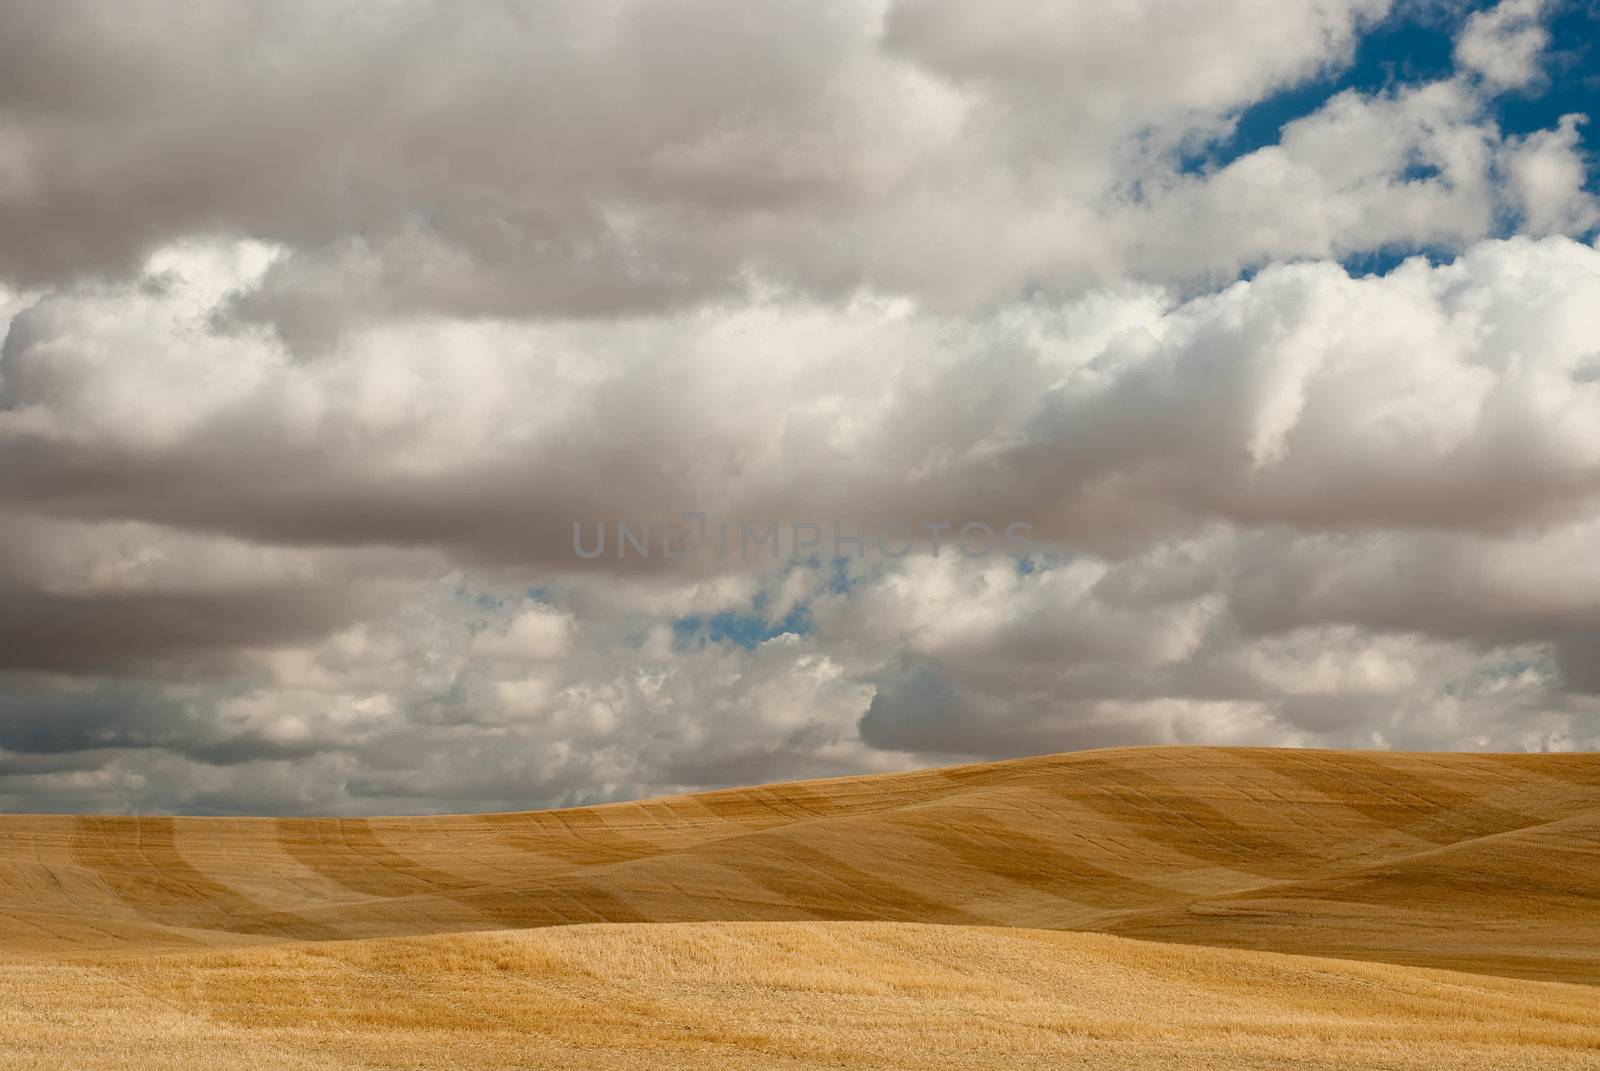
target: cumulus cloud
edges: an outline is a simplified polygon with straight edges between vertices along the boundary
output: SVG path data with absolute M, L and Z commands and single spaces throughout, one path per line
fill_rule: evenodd
M 1548 11 L 1514 0 L 1461 22 L 1454 71 L 1426 80 L 1330 88 L 1389 8 L 1382 0 L 1130 4 L 1118 15 L 943 3 L 773 4 L 756 20 L 723 3 L 456 7 L 411 1 L 384 6 L 213 6 L 177 34 L 144 9 L 0 4 L 0 753 L 0 807 L 360 812 L 517 807 L 1106 744 L 1186 742 L 1499 749 L 1599 747 L 1600 253 L 1582 115 L 1517 130 L 1502 122 L 1503 93 L 1538 93 Z M 758 526 L 950 523 L 942 553 L 832 559 L 829 549 L 759 559 L 575 554 L 572 525 L 683 523 L 682 511 Z M 1316 84 L 1330 89 L 1260 143 L 1224 152 L 1255 104 Z M 1034 550 L 964 557 L 950 535 L 964 522 L 1028 522 Z
M 1247 104 L 1348 64 L 1360 32 L 1387 14 L 1386 0 L 1131 4 L 1113 20 L 1090 8 L 1009 12 L 933 1 L 769 4 L 758 20 L 719 0 L 663 8 L 632 2 L 497 6 L 463 18 L 454 6 L 414 0 L 377 10 L 301 3 L 213 8 L 174 34 L 158 8 L 111 12 L 96 4 L 12 5 L 0 62 L 7 113 L 0 269 L 25 285 L 55 284 L 88 273 L 137 270 L 152 251 L 190 235 L 251 236 L 284 250 L 235 314 L 269 322 L 300 348 L 317 348 L 350 321 L 417 314 L 606 316 L 666 309 L 747 293 L 754 279 L 832 298 L 866 286 L 960 309 L 1008 298 L 1030 283 L 1070 288 L 1119 278 L 1209 279 L 1280 256 L 1322 255 L 1392 243 L 1460 244 L 1490 231 L 1498 134 L 1481 113 L 1482 94 L 1505 86 L 1450 82 L 1391 101 L 1339 98 L 1277 147 L 1200 178 L 1180 170 L 1182 154 L 1226 134 Z M 1462 53 L 1513 63 L 1504 39 L 1534 17 L 1511 3 L 1469 23 Z M 1440 170 L 1431 182 L 1400 181 L 1419 162 Z
M 1588 120 L 1583 114 L 1574 113 L 1563 116 L 1556 128 L 1531 133 L 1510 142 L 1501 164 L 1507 179 L 1508 194 L 1515 200 L 1526 234 L 1581 234 L 1591 230 L 1600 222 L 1600 205 L 1588 190 L 1589 170 L 1579 139 L 1579 127 Z
M 1456 44 L 1456 59 L 1462 67 L 1475 73 L 1497 88 L 1513 88 L 1525 86 L 1538 77 L 1541 57 L 1549 42 L 1549 31 L 1540 21 L 1550 6 L 1545 0 L 1502 0 L 1495 7 L 1472 14 Z
M 1502 530 L 1586 511 L 1600 475 L 1593 340 L 1600 301 L 1600 255 L 1590 246 L 1557 238 L 1487 242 L 1440 266 L 1415 258 L 1384 276 L 1355 277 L 1331 262 L 1275 266 L 1220 292 L 1180 302 L 1153 289 L 1095 293 L 1067 304 L 1023 303 L 982 319 L 918 316 L 896 300 L 860 299 L 842 308 L 784 299 L 619 325 L 427 322 L 360 333 L 326 361 L 292 362 L 272 339 L 205 327 L 216 305 L 177 286 L 45 297 L 18 316 L 5 343 L 0 428 L 15 461 L 3 474 L 13 501 L 84 519 L 142 521 L 299 544 L 395 544 L 441 548 L 469 561 L 572 567 L 571 521 L 642 520 L 705 506 L 730 517 L 1029 518 L 1059 539 L 1127 539 L 1215 519 L 1319 526 L 1404 524 Z M 758 338 L 765 360 L 751 360 L 745 348 Z

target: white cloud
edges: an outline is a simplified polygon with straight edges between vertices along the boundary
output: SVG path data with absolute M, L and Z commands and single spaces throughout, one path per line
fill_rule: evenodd
M 1027 286 L 1074 288 L 1122 277 L 1201 282 L 1280 256 L 1317 256 L 1398 243 L 1462 244 L 1491 232 L 1497 133 L 1481 114 L 1481 88 L 1454 80 L 1392 98 L 1338 98 L 1272 146 L 1201 179 L 1178 170 L 1180 156 L 1226 134 L 1246 105 L 1348 64 L 1359 32 L 1387 14 L 1387 0 L 1122 4 L 1115 19 L 1091 8 L 1011 11 L 935 2 L 770 5 L 757 20 L 718 0 L 661 9 L 636 2 L 483 9 L 466 18 L 452 6 L 415 0 L 364 14 L 289 3 L 254 17 L 219 8 L 188 34 L 149 35 L 91 4 L 59 6 L 49 19 L 17 9 L 1 57 L 27 175 L 0 204 L 0 219 L 14 235 L 0 269 L 29 283 L 58 283 L 84 271 L 134 268 L 147 253 L 193 235 L 251 234 L 283 250 L 237 312 L 270 320 L 296 347 L 315 351 L 351 323 L 432 313 L 614 316 L 748 294 L 755 279 L 828 300 L 865 287 L 960 311 L 1010 299 Z M 1473 22 L 1468 36 L 1503 61 L 1511 14 Z M 1440 168 L 1436 181 L 1402 181 L 1417 162 Z
M 1562 117 L 1558 128 L 1533 133 L 1512 141 L 1501 164 L 1508 177 L 1508 189 L 1516 205 L 1525 233 L 1536 235 L 1586 233 L 1600 223 L 1600 205 L 1585 188 L 1589 171 L 1579 140 L 1579 126 L 1588 120 L 1584 115 L 1570 114 Z
M 569 651 L 572 628 L 572 616 L 554 609 L 536 605 L 518 612 L 504 627 L 481 632 L 474 638 L 473 647 L 475 652 L 488 658 L 513 662 L 524 661 L 547 661 L 563 657 Z
M 1550 6 L 1545 0 L 1502 0 L 1494 8 L 1472 14 L 1456 43 L 1455 56 L 1459 66 L 1477 73 L 1496 90 L 1525 87 L 1539 76 L 1542 55 L 1549 42 L 1549 31 L 1540 21 Z

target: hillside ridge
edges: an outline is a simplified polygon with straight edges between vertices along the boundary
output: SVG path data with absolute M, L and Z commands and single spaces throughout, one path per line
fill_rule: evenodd
M 1600 869 L 1600 755 L 1410 753 L 1209 747 L 1114 748 L 908 772 L 799 781 L 561 810 L 385 818 L 231 818 L 94 815 L 0 815 L 0 955 L 47 951 L 55 955 L 409 936 L 595 923 L 896 922 L 1090 931 L 1171 942 L 1320 955 L 1588 983 L 1600 982 L 1600 950 L 1574 946 L 1574 933 L 1600 932 L 1600 900 L 1591 879 Z

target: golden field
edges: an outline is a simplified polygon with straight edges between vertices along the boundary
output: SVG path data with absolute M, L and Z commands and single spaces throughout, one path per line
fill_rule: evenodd
M 1080 753 L 906 774 L 784 784 L 563 811 L 400 819 L 262 819 L 0 816 L 0 1067 L 747 1068 L 1600 1068 L 1600 756 L 1410 754 L 1219 748 L 1141 748 Z

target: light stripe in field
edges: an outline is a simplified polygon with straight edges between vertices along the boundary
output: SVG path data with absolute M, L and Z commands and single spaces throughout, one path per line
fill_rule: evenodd
M 282 910 L 298 912 L 337 903 L 362 901 L 366 896 L 331 879 L 282 848 L 276 821 L 269 819 L 234 820 L 224 824 L 213 821 L 177 819 L 174 831 L 178 848 L 194 868 L 208 878 L 232 888 L 251 900 Z
M 574 866 L 588 866 L 642 858 L 666 850 L 668 837 L 651 838 L 620 832 L 600 822 L 575 822 L 563 817 L 564 812 L 552 811 L 494 817 L 492 832 L 496 841 L 520 852 L 536 855 L 552 862 Z
M 457 873 L 422 864 L 391 848 L 374 833 L 370 821 L 362 819 L 281 819 L 276 822 L 279 845 L 296 859 L 341 885 L 372 896 L 395 897 L 416 894 L 434 894 L 473 887 L 483 883 Z
M 242 933 L 309 939 L 340 937 L 338 932 L 293 913 L 271 910 L 197 871 L 177 848 L 172 817 L 80 817 L 71 845 L 74 861 L 95 871 L 119 899 L 136 909 L 145 918 L 168 925 L 202 926 Z
M 713 846 L 707 856 L 757 885 L 770 890 L 819 918 L 839 920 L 888 920 L 983 924 L 994 921 L 956 906 L 936 895 L 927 895 L 907 884 L 866 871 L 815 845 L 803 843 L 793 836 L 757 834 Z
M 455 896 L 462 902 L 471 905 L 504 927 L 522 927 L 604 922 L 642 922 L 651 920 L 605 882 L 582 874 L 575 874 L 517 886 L 513 896 L 507 896 L 503 890 L 485 890 Z
M 376 818 L 366 820 L 368 833 L 375 843 L 410 862 L 409 869 L 425 874 L 431 871 L 447 874 L 464 888 L 527 875 L 526 857 L 498 841 L 481 822 L 445 823 L 434 817 L 415 818 Z

